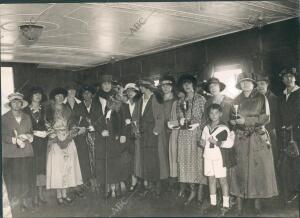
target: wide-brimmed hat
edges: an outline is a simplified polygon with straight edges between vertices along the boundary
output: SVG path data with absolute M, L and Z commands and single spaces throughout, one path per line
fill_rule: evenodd
M 135 83 L 129 83 L 127 84 L 126 84 L 124 88 L 124 92 L 128 90 L 128 89 L 132 89 L 136 91 L 139 91 L 139 89 Z
M 219 84 L 220 88 L 220 91 L 223 91 L 225 89 L 226 85 L 217 78 L 215 77 L 211 77 L 210 79 L 202 84 L 203 88 L 203 90 L 204 90 L 209 93 L 210 93 L 209 88 L 210 85 L 213 84 Z
M 88 91 L 89 92 L 92 94 L 95 94 L 96 90 L 93 86 L 89 85 L 84 85 L 82 86 L 81 86 L 78 92 L 78 96 L 81 98 L 84 92 Z
M 294 67 L 290 67 L 292 68 L 286 68 L 281 71 L 279 75 L 282 79 L 283 77 L 283 76 L 287 74 L 291 74 L 295 76 L 296 79 L 298 75 L 297 69 Z
M 257 74 L 256 77 L 256 82 L 260 81 L 264 81 L 268 83 L 270 82 L 268 81 L 270 81 L 268 76 L 263 74 Z
M 178 80 L 178 83 L 177 84 L 178 88 L 182 90 L 182 86 L 185 82 L 189 82 L 193 83 L 193 84 L 196 88 L 197 84 L 197 80 L 193 75 L 189 74 L 183 74 L 183 76 L 182 74 Z
M 24 108 L 28 106 L 28 102 L 25 100 L 24 99 L 24 95 L 18 92 L 14 92 L 16 93 L 13 93 L 9 95 L 8 94 L 8 98 L 9 102 L 8 102 L 3 105 L 7 108 L 11 109 L 10 103 L 14 100 L 18 100 L 22 101 L 22 108 Z
M 61 94 L 65 96 L 63 97 L 66 97 L 68 93 L 66 89 L 59 87 L 58 87 L 54 89 L 50 92 L 49 97 L 49 98 L 53 100 L 54 99 L 56 95 Z
M 172 86 L 176 85 L 175 84 L 175 78 L 173 76 L 169 75 L 166 75 L 162 76 L 159 80 L 159 86 L 166 84 L 168 84 Z
M 152 90 L 156 89 L 154 82 L 154 81 L 148 78 L 142 78 L 144 79 L 140 79 L 137 83 L 138 88 L 139 87 L 142 86 Z
M 43 96 L 42 97 L 41 102 L 43 102 L 47 100 L 47 97 L 42 88 L 38 86 L 33 86 L 35 87 L 31 87 L 28 92 L 28 96 L 26 98 L 30 103 L 32 100 L 33 95 L 39 93 Z
M 243 81 L 249 81 L 253 82 L 254 86 L 256 86 L 256 84 L 255 75 L 251 73 L 246 72 L 242 72 L 242 73 L 238 75 L 237 81 L 236 88 L 241 90 L 240 82 L 241 83 Z

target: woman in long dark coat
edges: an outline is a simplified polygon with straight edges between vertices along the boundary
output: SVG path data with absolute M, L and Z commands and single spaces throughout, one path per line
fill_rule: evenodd
M 114 96 L 116 93 L 112 89 L 112 75 L 103 75 L 101 79 L 101 88 L 98 92 L 94 100 L 96 105 L 96 109 L 91 115 L 92 124 L 95 130 L 95 153 L 96 175 L 97 181 L 99 185 L 106 185 L 105 189 L 106 197 L 116 197 L 116 192 L 119 187 L 121 181 L 126 181 L 126 173 L 123 172 L 121 164 L 122 146 L 120 146 L 119 138 L 120 134 L 120 105 L 121 103 L 116 100 Z
M 159 87 L 160 87 L 163 94 L 163 98 L 164 118 L 165 119 L 164 128 L 162 134 L 160 134 L 160 141 L 159 146 L 161 150 L 160 160 L 161 164 L 161 179 L 167 179 L 169 176 L 169 187 L 168 187 L 170 190 L 175 188 L 175 184 L 177 183 L 177 179 L 175 178 L 173 174 L 171 177 L 170 170 L 171 172 L 169 157 L 169 153 L 170 137 L 172 130 L 168 128 L 168 122 L 170 121 L 171 117 L 172 106 L 177 99 L 175 93 L 175 80 L 172 76 L 168 75 L 166 75 L 161 78 L 160 79 L 160 83 Z
M 144 181 L 144 185 L 146 189 L 144 194 L 148 193 L 150 189 L 154 190 L 157 195 L 159 195 L 161 190 L 160 177 L 159 137 L 163 130 L 164 126 L 164 113 L 162 104 L 159 104 L 157 98 L 153 92 L 156 88 L 151 80 L 144 79 L 139 81 L 138 85 L 143 95 L 139 101 L 137 107 L 139 119 L 139 130 L 141 134 L 140 141 L 140 149 L 141 171 L 141 177 Z
M 137 106 L 137 102 L 141 95 L 137 86 L 133 83 L 127 83 L 124 89 L 124 92 L 127 97 L 128 101 L 127 103 L 122 104 L 121 111 L 121 133 L 120 142 L 125 145 L 123 152 L 123 157 L 125 161 L 123 164 L 124 170 L 126 172 L 128 172 L 128 176 L 131 176 L 131 185 L 129 190 L 133 192 L 137 184 L 137 176 L 139 176 L 140 162 L 140 157 L 137 152 L 140 150 L 138 130 L 138 121 Z
M 94 160 L 90 160 L 90 158 L 93 158 L 89 152 L 91 148 L 89 144 L 90 143 L 87 137 L 94 137 L 87 134 L 94 134 L 87 131 L 88 128 L 91 124 L 91 115 L 96 108 L 93 100 L 93 96 L 95 93 L 95 89 L 91 86 L 86 85 L 81 87 L 78 94 L 82 101 L 79 104 L 74 112 L 75 114 L 76 125 L 80 128 L 80 134 L 75 139 L 75 143 L 77 148 L 81 171 L 84 185 L 87 186 L 91 183 L 94 184 L 93 180 L 94 178 L 94 171 L 93 166 L 90 165 L 94 163 Z M 94 185 L 92 188 L 95 189 Z
M 297 77 L 299 78 L 299 73 L 296 68 L 292 68 L 284 69 L 280 74 L 282 81 L 285 85 L 285 89 L 282 94 L 279 98 L 279 121 L 280 127 L 292 128 L 294 139 L 300 151 L 300 91 L 299 80 L 297 82 Z M 284 151 L 285 147 L 281 146 L 280 171 L 280 175 L 281 179 L 283 196 L 285 203 L 290 203 L 297 198 L 297 195 L 299 195 L 300 187 L 300 156 L 295 157 L 291 157 L 287 155 Z M 287 135 L 288 139 L 286 139 L 288 143 L 291 138 Z M 281 136 L 283 143 L 284 138 Z M 287 133 L 290 134 L 291 130 Z
M 44 94 L 43 90 L 39 87 L 34 87 L 30 90 L 29 101 L 32 103 L 27 107 L 25 108 L 25 112 L 30 116 L 32 123 L 32 128 L 34 137 L 32 143 L 34 155 L 34 160 L 35 174 L 36 184 L 38 192 L 35 197 L 34 202 L 37 206 L 41 203 L 46 203 L 46 200 L 44 194 L 46 183 L 46 166 L 47 144 L 47 139 L 48 141 L 45 122 L 46 115 L 45 112 L 45 107 L 41 103 L 46 100 L 46 96 Z
M 270 114 L 268 102 L 265 96 L 257 92 L 254 88 L 255 82 L 253 74 L 247 73 L 243 73 L 238 76 L 237 88 L 241 89 L 242 93 L 234 99 L 233 103 L 235 108 L 238 108 L 237 119 L 233 119 L 229 122 L 234 126 L 236 136 L 234 146 L 236 150 L 237 158 L 237 164 L 232 170 L 230 189 L 231 194 L 237 197 L 238 209 L 240 215 L 242 212 L 242 199 L 255 199 L 255 210 L 258 215 L 261 211 L 260 200 L 262 198 L 269 198 L 278 195 L 272 150 L 269 137 L 264 127 L 269 121 L 269 116 Z M 236 115 L 236 110 L 232 112 Z

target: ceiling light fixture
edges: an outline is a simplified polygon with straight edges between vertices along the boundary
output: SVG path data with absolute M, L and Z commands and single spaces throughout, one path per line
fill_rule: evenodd
M 34 43 L 38 40 L 42 33 L 42 31 L 44 28 L 43 26 L 31 23 L 27 24 L 24 24 L 19 26 L 20 33 L 21 37 L 25 43 L 30 45 Z

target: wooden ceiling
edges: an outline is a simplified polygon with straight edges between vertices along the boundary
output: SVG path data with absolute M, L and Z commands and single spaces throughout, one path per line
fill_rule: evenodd
M 1 48 L 1 62 L 13 62 L 36 63 L 43 67 L 57 68 L 78 67 L 91 67 L 107 63 L 112 60 L 116 61 L 142 55 L 161 51 L 202 40 L 252 28 L 254 23 L 261 18 L 268 24 L 281 21 L 299 16 L 299 0 L 287 0 L 283 1 L 267 1 L 199 2 L 181 2 L 113 3 L 77 3 L 37 4 L 0 4 Z M 33 21 L 44 27 L 41 37 L 35 44 L 29 46 L 20 41 L 19 25 L 27 23 Z

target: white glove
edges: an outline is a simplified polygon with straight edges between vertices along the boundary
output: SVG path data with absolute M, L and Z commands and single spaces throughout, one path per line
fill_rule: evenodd
M 199 126 L 199 123 L 197 123 L 189 125 L 192 126 L 188 129 L 191 130 L 191 131 L 195 129 Z
M 121 144 L 126 143 L 126 136 L 120 136 L 120 142 Z
M 41 138 L 45 138 L 47 136 L 47 132 L 45 131 L 33 131 L 33 135 Z
M 14 137 L 12 137 L 12 143 L 15 144 L 17 143 L 17 139 Z
M 18 139 L 23 141 L 28 140 L 29 142 L 29 139 L 27 135 L 25 134 L 21 134 L 19 135 L 18 135 L 17 139 L 18 137 Z
M 90 126 L 87 128 L 89 132 L 91 132 L 95 131 L 95 128 L 92 126 Z
M 24 148 L 25 147 L 25 143 L 20 139 L 17 138 L 16 141 L 17 145 L 21 148 Z
M 101 134 L 102 134 L 103 137 L 108 137 L 109 135 L 109 131 L 107 130 L 103 130 Z
M 31 144 L 33 141 L 33 135 L 31 134 L 26 134 L 28 140 Z
M 84 127 L 77 127 L 79 128 L 78 135 L 84 134 L 86 130 L 86 128 Z
M 180 120 L 180 124 L 181 126 L 184 125 L 185 118 L 181 118 Z

